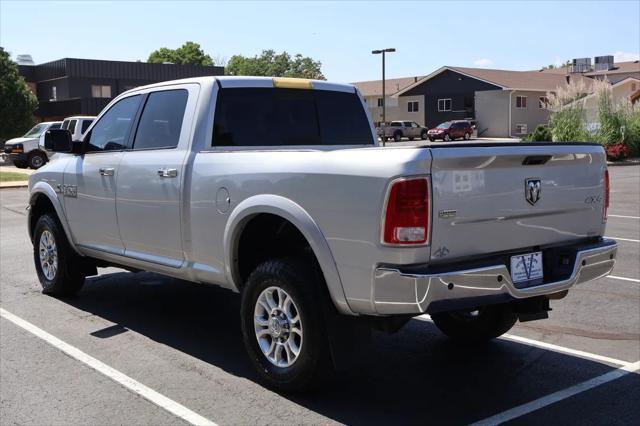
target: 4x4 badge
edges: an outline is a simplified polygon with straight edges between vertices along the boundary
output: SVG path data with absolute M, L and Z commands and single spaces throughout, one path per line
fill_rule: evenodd
M 533 205 L 540 199 L 541 195 L 541 178 L 526 178 L 525 181 L 525 197 L 528 202 Z

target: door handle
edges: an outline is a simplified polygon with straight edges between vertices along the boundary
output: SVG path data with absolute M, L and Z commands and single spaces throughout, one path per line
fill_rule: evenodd
M 159 177 L 166 178 L 172 178 L 177 177 L 178 174 L 177 169 L 168 169 L 162 168 L 164 169 L 159 169 L 157 172 Z
M 100 175 L 105 176 L 114 176 L 114 173 L 115 169 L 111 167 L 106 167 L 104 168 L 100 168 L 99 171 Z

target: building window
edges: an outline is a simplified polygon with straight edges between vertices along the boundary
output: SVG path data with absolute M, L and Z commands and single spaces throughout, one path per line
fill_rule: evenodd
M 418 112 L 419 110 L 419 102 L 417 101 L 411 101 L 409 102 L 408 103 L 408 112 Z
M 539 109 L 548 109 L 549 104 L 549 100 L 546 96 L 542 96 L 540 97 L 539 98 Z
M 525 96 L 516 96 L 516 108 L 522 109 L 526 109 L 527 107 L 527 97 Z
M 91 86 L 92 92 L 92 97 L 95 98 L 111 98 L 111 86 L 107 85 L 93 85 Z
M 449 99 L 438 99 L 438 111 L 442 112 L 443 111 L 451 111 L 452 107 L 452 102 L 451 98 L 447 98 Z
M 516 134 L 527 134 L 527 124 L 516 124 L 515 128 L 516 130 Z
M 383 98 L 378 98 L 377 101 L 377 105 L 378 107 L 382 107 L 383 105 Z
M 57 100 L 57 88 L 56 86 L 52 86 L 51 95 L 51 100 Z

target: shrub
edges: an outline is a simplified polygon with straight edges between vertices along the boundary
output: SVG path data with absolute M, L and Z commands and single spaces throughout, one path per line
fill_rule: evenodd
M 585 96 L 588 91 L 582 80 L 576 82 L 575 80 L 565 87 L 558 87 L 556 91 L 548 93 L 547 97 L 549 101 L 550 117 L 550 126 L 553 141 L 585 141 L 590 140 L 590 134 L 587 130 L 583 102 L 575 102 Z
M 606 151 L 607 159 L 611 161 L 620 161 L 624 160 L 630 156 L 631 151 L 629 147 L 622 143 L 612 144 L 605 147 Z
M 552 133 L 550 128 L 546 126 L 540 125 L 532 132 L 522 140 L 526 142 L 547 141 L 552 141 Z

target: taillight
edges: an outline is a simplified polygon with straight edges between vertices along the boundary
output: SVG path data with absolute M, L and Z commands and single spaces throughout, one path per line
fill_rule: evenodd
M 383 243 L 394 245 L 414 245 L 427 244 L 429 237 L 429 187 L 427 178 L 417 178 L 403 179 L 393 182 L 387 198 L 383 229 Z
M 610 205 L 610 183 L 609 174 L 608 170 L 605 170 L 604 177 L 604 200 L 603 207 L 603 223 L 607 222 L 609 203 Z

